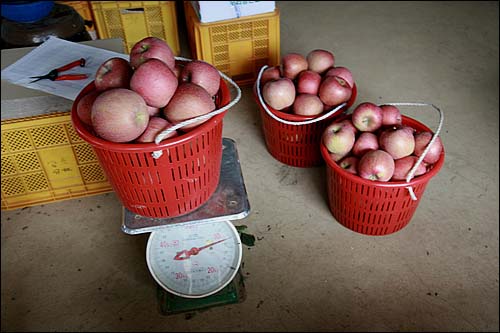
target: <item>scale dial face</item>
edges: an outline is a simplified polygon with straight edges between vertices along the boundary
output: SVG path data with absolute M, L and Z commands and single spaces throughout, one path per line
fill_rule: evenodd
M 152 232 L 148 240 L 146 251 L 147 265 L 153 277 L 159 285 L 172 294 L 188 298 L 202 298 L 216 293 L 230 283 L 235 276 L 241 263 L 242 253 L 242 246 L 238 232 L 229 220 L 212 222 L 181 223 L 172 225 L 160 230 Z

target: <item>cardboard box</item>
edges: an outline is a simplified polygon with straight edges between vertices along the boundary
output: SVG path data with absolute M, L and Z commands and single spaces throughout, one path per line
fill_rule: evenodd
M 191 1 L 192 4 L 201 22 L 206 23 L 237 18 L 272 12 L 276 9 L 275 1 Z

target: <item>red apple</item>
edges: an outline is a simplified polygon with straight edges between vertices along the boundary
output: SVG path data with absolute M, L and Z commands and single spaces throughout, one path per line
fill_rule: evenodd
M 149 36 L 151 37 L 146 37 L 134 44 L 131 50 L 130 55 L 130 64 L 135 71 L 143 63 L 147 60 L 153 58 L 158 59 L 162 61 L 172 70 L 174 70 L 175 64 L 175 56 L 173 52 L 167 43 L 163 40 L 159 38 Z
M 104 91 L 100 94 L 93 103 L 91 117 L 92 125 L 96 133 L 101 137 L 106 140 L 114 142 L 128 142 L 134 140 L 142 134 L 148 125 L 149 117 L 146 104 L 143 98 L 137 93 L 131 90 L 122 88 L 115 88 Z
M 419 157 L 421 156 L 431 140 L 433 136 L 433 133 L 426 131 L 415 134 L 415 147 L 414 154 Z M 436 163 L 439 159 L 443 149 L 443 145 L 441 140 L 439 136 L 438 136 L 424 158 L 423 161 L 430 164 Z
M 302 93 L 316 95 L 318 94 L 319 88 L 321 81 L 321 75 L 316 72 L 310 70 L 306 70 L 299 73 L 297 77 L 297 81 L 296 85 L 297 89 L 297 93 Z
M 339 77 L 335 76 L 329 76 L 325 77 L 320 86 L 318 94 L 322 102 L 327 105 L 331 105 L 335 106 L 348 101 L 350 98 L 352 93 L 352 89 L 345 80 Z
M 323 104 L 317 95 L 304 93 L 296 96 L 295 100 L 293 104 L 293 112 L 298 115 L 308 116 L 312 116 L 317 115 L 323 112 Z
M 182 64 L 176 63 L 173 70 L 174 75 L 180 80 L 181 73 L 184 67 L 184 65 Z
M 407 156 L 400 159 L 395 160 L 395 166 L 394 173 L 391 180 L 395 180 L 397 181 L 401 180 L 405 180 L 409 172 L 414 166 L 418 159 L 418 157 L 411 155 L 412 156 Z M 427 170 L 424 162 L 422 162 L 417 168 L 415 172 L 414 177 L 425 174 Z
M 91 114 L 92 106 L 94 102 L 97 97 L 101 92 L 96 90 L 92 90 L 92 91 L 82 97 L 79 101 L 77 105 L 77 114 L 80 120 L 85 124 L 92 126 L 91 118 Z
M 382 150 L 371 150 L 364 154 L 359 161 L 358 166 L 358 175 L 363 178 L 375 181 L 381 181 L 385 182 L 390 180 L 393 175 L 395 167 L 395 163 L 393 159 L 390 154 Z
M 157 135 L 159 134 L 168 128 L 173 126 L 173 124 L 166 120 L 162 118 L 157 116 L 152 116 L 154 117 L 150 117 L 147 128 L 134 142 L 145 143 L 154 142 Z M 163 138 L 165 139 L 177 136 L 178 135 L 176 131 L 173 131 Z
M 355 135 L 356 135 L 358 131 L 354 125 L 353 124 L 351 118 L 347 118 L 342 120 L 336 121 L 338 122 L 349 128 L 351 130 L 352 130 Z
M 348 124 L 344 122 L 334 122 L 326 127 L 322 135 L 322 141 L 325 146 L 330 153 L 336 154 L 340 157 L 343 157 L 350 152 L 354 144 L 355 140 L 355 134 Z
M 339 166 L 348 172 L 353 174 L 357 174 L 357 170 L 359 161 L 359 158 L 355 156 L 349 156 L 345 157 L 341 160 L 338 163 Z
M 375 131 L 381 127 L 382 123 L 382 111 L 380 107 L 370 102 L 365 102 L 360 104 L 353 110 L 352 115 L 352 121 L 354 125 L 359 131 L 366 132 L 371 132 Z
M 95 81 L 94 80 L 95 86 L 98 91 L 102 91 L 113 88 L 129 88 L 129 84 L 133 71 L 128 61 L 122 58 L 118 57 L 114 57 L 107 60 L 99 66 L 96 72 Z
M 281 73 L 283 76 L 292 80 L 296 78 L 299 73 L 303 71 L 308 69 L 308 63 L 305 57 L 300 54 L 296 53 L 288 53 L 282 58 L 281 67 Z
M 354 86 L 354 81 L 352 73 L 348 68 L 340 66 L 336 67 L 333 67 L 327 70 L 324 76 L 337 76 L 343 78 L 349 85 L 352 89 Z
M 306 58 L 308 63 L 308 69 L 321 74 L 325 72 L 329 68 L 334 66 L 335 59 L 333 54 L 329 51 L 320 49 L 316 49 L 308 53 Z
M 147 110 L 150 117 L 157 116 L 159 115 L 161 111 L 160 108 L 154 107 L 147 105 Z
M 262 86 L 269 81 L 274 80 L 280 79 L 281 78 L 280 67 L 278 66 L 272 66 L 274 67 L 269 67 L 264 70 L 261 76 L 260 87 L 264 87 Z
M 153 58 L 147 60 L 135 70 L 130 81 L 130 89 L 140 94 L 149 106 L 161 108 L 167 105 L 177 88 L 178 84 L 178 80 L 173 72 L 163 61 Z
M 268 82 L 263 86 L 262 91 L 262 96 L 265 102 L 271 107 L 276 110 L 282 110 L 290 106 L 294 103 L 296 92 L 294 84 L 292 80 L 288 78 L 280 78 L 280 79 Z
M 352 153 L 355 155 L 360 157 L 364 155 L 367 151 L 380 149 L 379 148 L 378 137 L 374 133 L 368 132 L 362 132 L 358 138 L 356 140 L 352 149 Z
M 392 105 L 381 105 L 380 107 L 382 110 L 382 125 L 384 126 L 397 125 L 401 125 L 402 123 L 402 116 L 399 109 L 396 107 Z
M 349 153 L 343 153 L 339 154 L 335 153 L 329 153 L 329 156 L 332 161 L 338 162 L 347 156 L 348 156 Z
M 212 98 L 206 90 L 196 84 L 187 82 L 180 84 L 168 105 L 164 109 L 164 115 L 166 119 L 175 124 L 195 117 L 203 115 L 215 110 L 216 106 Z M 183 127 L 183 130 L 194 128 L 207 120 L 201 120 Z
M 184 65 L 184 67 L 181 72 L 180 77 L 181 82 L 190 82 L 198 85 L 205 89 L 208 93 L 212 96 L 216 95 L 219 89 L 220 85 L 220 75 L 218 70 L 212 65 L 204 61 L 200 60 L 194 60 Z
M 380 133 L 379 138 L 379 142 L 380 148 L 387 152 L 396 160 L 413 154 L 415 146 L 415 141 L 413 133 L 413 129 L 407 126 L 397 126 L 385 129 Z

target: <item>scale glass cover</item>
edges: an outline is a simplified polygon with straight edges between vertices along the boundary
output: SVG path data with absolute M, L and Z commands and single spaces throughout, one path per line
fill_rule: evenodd
M 238 272 L 242 257 L 242 244 L 237 230 L 230 221 L 197 221 L 170 225 L 160 230 L 152 232 L 149 237 L 146 250 L 146 258 L 148 267 L 153 277 L 158 284 L 167 291 L 175 295 L 188 298 L 200 298 L 215 294 L 231 282 Z

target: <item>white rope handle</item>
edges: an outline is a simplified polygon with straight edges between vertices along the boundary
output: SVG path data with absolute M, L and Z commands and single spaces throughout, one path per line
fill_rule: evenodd
M 241 96 L 241 90 L 237 84 L 230 78 L 220 71 L 219 73 L 223 79 L 230 83 L 235 89 L 237 94 L 235 98 L 222 108 L 214 110 L 206 114 L 192 118 L 186 120 L 178 123 L 166 129 L 160 133 L 155 137 L 155 143 L 158 144 L 167 136 L 178 129 L 191 124 L 202 120 L 206 120 L 214 116 L 224 112 L 236 104 L 240 100 Z M 162 150 L 161 150 L 151 152 L 153 158 L 157 159 L 163 154 Z M 181 57 L 175 57 L 176 60 L 187 61 L 191 61 L 193 60 Z
M 408 173 L 406 178 L 406 182 L 408 182 L 413 178 L 416 171 L 419 166 L 422 162 L 439 135 L 442 128 L 444 115 L 442 111 L 438 107 L 433 104 L 416 102 L 398 102 L 394 103 L 383 103 L 387 105 L 400 106 L 429 106 L 433 108 L 438 112 L 440 117 L 438 126 L 433 136 L 413 167 Z M 411 186 L 405 188 L 407 188 L 411 196 L 412 200 L 418 200 Z
M 261 78 L 263 71 L 269 66 L 265 65 L 260 69 L 257 79 L 256 84 L 256 88 L 259 101 L 262 106 L 268 115 L 274 119 L 282 123 L 289 125 L 305 125 L 320 121 L 331 116 L 336 113 L 341 109 L 347 104 L 346 102 L 339 105 L 325 114 L 319 117 L 312 119 L 304 121 L 290 121 L 284 120 L 278 117 L 268 109 L 268 108 L 262 97 L 261 93 L 260 84 Z

